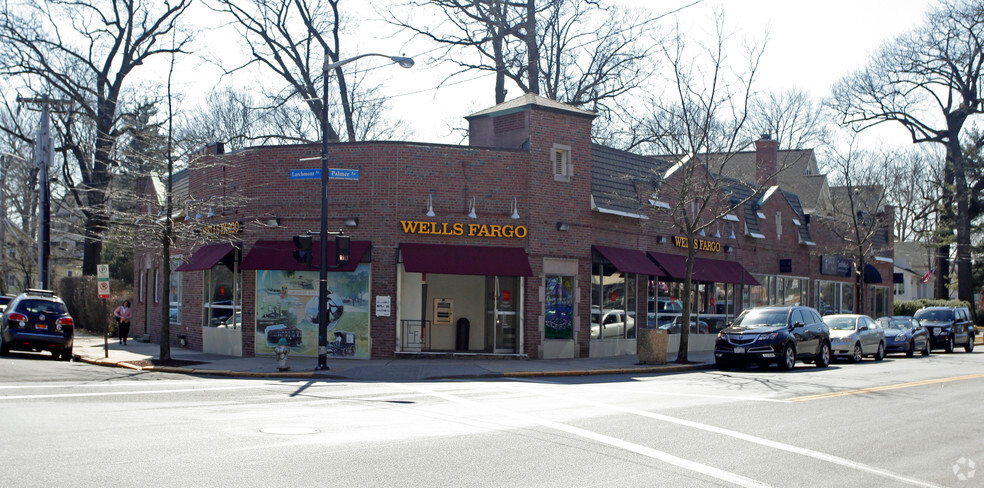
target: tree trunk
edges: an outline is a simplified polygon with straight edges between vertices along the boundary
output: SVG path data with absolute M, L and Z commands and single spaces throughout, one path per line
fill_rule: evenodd
M 526 16 L 527 16 L 526 34 L 525 39 L 527 47 L 528 61 L 528 84 L 530 93 L 540 94 L 539 83 L 539 52 L 536 33 L 535 0 L 528 0 Z

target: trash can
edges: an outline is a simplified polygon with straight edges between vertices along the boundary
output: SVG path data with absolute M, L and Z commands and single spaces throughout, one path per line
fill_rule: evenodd
M 462 317 L 456 321 L 456 351 L 467 351 L 469 348 L 470 321 L 466 318 Z
M 668 334 L 666 330 L 655 328 L 644 328 L 639 330 L 640 333 L 637 339 L 637 353 L 640 364 L 665 364 L 667 360 Z

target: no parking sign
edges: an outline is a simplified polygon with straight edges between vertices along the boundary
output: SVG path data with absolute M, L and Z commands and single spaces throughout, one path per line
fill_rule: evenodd
M 106 299 L 110 298 L 109 270 L 107 264 L 99 264 L 97 267 L 97 288 L 98 298 L 102 299 Z

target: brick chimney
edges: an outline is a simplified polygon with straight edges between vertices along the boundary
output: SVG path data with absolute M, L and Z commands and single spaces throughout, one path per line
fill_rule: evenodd
M 778 159 L 778 141 L 771 139 L 771 134 L 765 133 L 761 135 L 761 139 L 755 141 L 756 147 L 756 182 L 763 186 L 771 186 L 776 185 L 777 180 L 776 173 L 778 169 L 777 161 Z

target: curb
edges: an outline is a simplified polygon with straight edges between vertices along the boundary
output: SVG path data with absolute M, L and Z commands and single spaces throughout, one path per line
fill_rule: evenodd
M 450 375 L 427 377 L 423 380 L 451 380 L 474 379 L 519 378 L 611 375 L 630 374 L 652 374 L 671 373 L 711 369 L 716 366 L 712 363 L 697 363 L 693 364 L 669 364 L 645 367 L 589 370 L 533 371 L 520 371 L 463 375 Z M 157 366 L 140 366 L 121 361 L 104 358 L 93 358 L 76 355 L 72 360 L 100 366 L 124 368 L 139 371 L 208 376 L 259 378 L 325 379 L 350 380 L 349 377 L 314 371 L 278 372 L 258 372 L 204 369 L 181 367 Z

